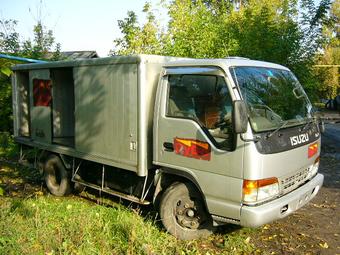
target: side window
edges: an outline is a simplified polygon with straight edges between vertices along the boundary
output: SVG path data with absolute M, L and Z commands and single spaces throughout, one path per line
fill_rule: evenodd
M 232 119 L 232 102 L 227 85 L 223 76 L 207 75 L 187 74 L 189 75 L 169 75 L 168 80 L 169 88 L 167 114 L 168 117 L 187 118 L 198 122 L 203 129 L 209 136 L 214 144 L 218 147 L 222 149 L 232 150 L 233 144 Z

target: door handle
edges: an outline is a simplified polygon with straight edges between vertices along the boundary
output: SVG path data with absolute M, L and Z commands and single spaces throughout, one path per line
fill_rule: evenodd
M 174 148 L 173 143 L 168 142 L 164 142 L 163 145 L 164 150 L 169 152 L 173 152 L 174 150 Z

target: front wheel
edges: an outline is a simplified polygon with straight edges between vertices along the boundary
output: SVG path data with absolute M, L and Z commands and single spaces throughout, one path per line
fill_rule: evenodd
M 178 183 L 178 182 L 171 185 L 163 194 L 160 204 L 160 215 L 163 224 L 169 233 L 180 239 L 185 240 L 204 238 L 212 234 L 214 229 L 212 224 L 212 220 L 205 208 L 201 195 L 193 185 L 189 183 Z

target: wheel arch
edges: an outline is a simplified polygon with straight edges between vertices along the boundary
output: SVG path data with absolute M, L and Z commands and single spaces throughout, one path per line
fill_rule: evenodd
M 153 196 L 153 202 L 156 207 L 158 207 L 161 197 L 165 190 L 174 183 L 177 182 L 181 182 L 183 183 L 188 182 L 194 185 L 194 186 L 200 194 L 204 203 L 205 209 L 206 207 L 207 212 L 209 212 L 207 204 L 205 195 L 200 186 L 198 181 L 194 176 L 194 175 L 189 172 L 187 172 L 180 170 L 172 168 L 161 168 L 157 170 L 157 171 L 154 178 L 155 186 L 155 190 Z

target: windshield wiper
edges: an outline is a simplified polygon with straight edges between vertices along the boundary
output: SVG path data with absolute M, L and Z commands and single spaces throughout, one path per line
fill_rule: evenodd
M 270 138 L 272 136 L 281 129 L 285 127 L 289 122 L 288 120 L 286 121 L 285 121 L 276 129 L 272 132 L 266 135 L 266 139 Z
M 313 118 L 309 118 L 307 122 L 301 129 L 301 131 L 303 131 L 308 127 L 314 122 L 314 118 L 312 117 Z

